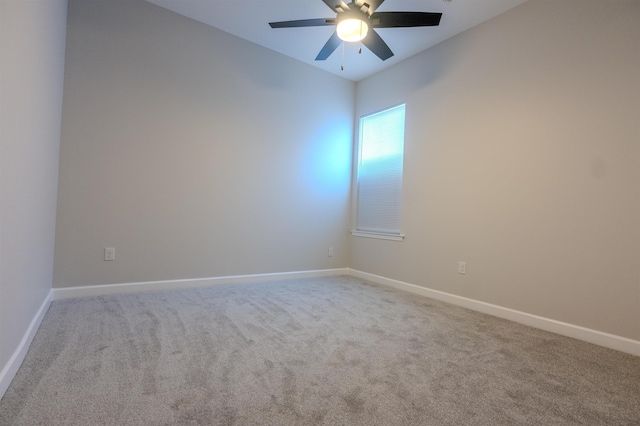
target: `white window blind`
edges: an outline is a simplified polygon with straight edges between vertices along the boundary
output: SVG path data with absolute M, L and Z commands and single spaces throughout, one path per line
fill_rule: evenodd
M 356 231 L 366 233 L 400 236 L 401 203 L 404 148 L 405 104 L 377 113 L 362 117 L 360 121 L 359 161 L 358 170 L 357 222 Z

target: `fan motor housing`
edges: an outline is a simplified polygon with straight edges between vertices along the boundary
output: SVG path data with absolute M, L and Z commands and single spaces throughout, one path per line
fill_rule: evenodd
M 369 21 L 370 17 L 367 13 L 363 12 L 358 9 L 352 10 L 341 12 L 337 15 L 336 22 L 339 23 L 345 20 L 351 19 L 355 19 L 360 20 L 364 22 L 370 27 Z

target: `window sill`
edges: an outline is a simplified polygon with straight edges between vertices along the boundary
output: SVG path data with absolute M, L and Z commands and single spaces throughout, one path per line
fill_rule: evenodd
M 386 234 L 370 232 L 365 231 L 351 230 L 351 235 L 356 237 L 360 237 L 378 239 L 388 240 L 395 241 L 403 241 L 405 237 L 403 234 L 396 235 L 392 234 Z

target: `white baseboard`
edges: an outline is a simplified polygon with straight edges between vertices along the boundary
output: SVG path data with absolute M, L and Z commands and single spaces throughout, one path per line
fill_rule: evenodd
M 348 268 L 348 274 L 354 277 L 445 302 L 508 320 L 558 334 L 634 355 L 640 356 L 640 341 L 606 333 L 595 330 L 534 315 L 519 311 L 455 295 L 376 275 Z
M 52 300 L 52 291 L 49 291 L 36 314 L 32 320 L 23 337 L 18 346 L 9 360 L 0 373 L 0 399 L 2 398 L 21 365 L 25 357 L 31 343 L 49 307 Z
M 204 278 L 126 283 L 75 287 L 53 288 L 53 300 L 57 300 L 91 296 L 97 296 L 151 291 L 193 288 L 224 284 L 246 283 L 272 281 L 283 279 L 289 279 L 310 278 L 327 276 L 348 275 L 348 268 L 304 271 L 245 275 Z

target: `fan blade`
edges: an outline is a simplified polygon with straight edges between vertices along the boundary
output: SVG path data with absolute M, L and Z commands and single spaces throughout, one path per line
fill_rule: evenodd
M 326 60 L 335 50 L 342 42 L 342 41 L 338 36 L 335 31 L 326 43 L 321 50 L 315 59 L 316 61 L 321 60 Z
M 326 19 L 321 19 L 314 19 L 296 20 L 290 21 L 272 22 L 268 24 L 273 28 L 283 28 L 302 27 L 323 26 L 336 25 L 336 18 Z
M 435 26 L 439 25 L 442 13 L 416 12 L 376 12 L 371 17 L 371 21 L 372 27 L 377 28 L 410 27 L 431 26 Z
M 362 9 L 363 6 L 367 6 L 365 10 L 361 10 L 366 13 L 367 13 L 371 16 L 375 11 L 385 0 L 355 0 L 355 4 L 360 8 Z
M 392 51 L 379 35 L 372 29 L 370 29 L 366 37 L 362 41 L 363 44 L 377 56 L 384 61 L 394 55 Z
M 340 0 L 323 0 L 324 3 L 336 13 L 339 13 L 350 10 L 349 6 L 344 1 Z

